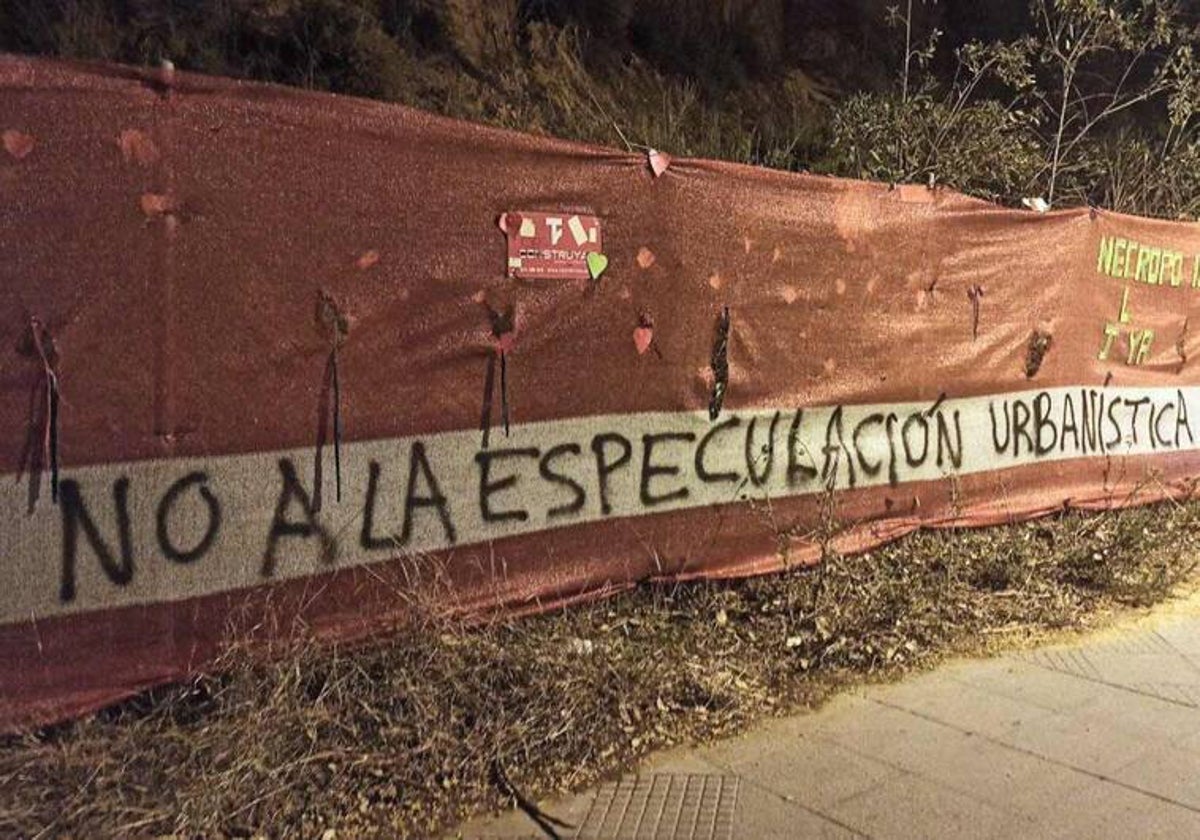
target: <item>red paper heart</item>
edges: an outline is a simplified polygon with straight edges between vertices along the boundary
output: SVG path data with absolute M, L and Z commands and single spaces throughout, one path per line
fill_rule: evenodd
M 511 212 L 500 214 L 498 222 L 500 229 L 507 235 L 516 233 L 520 231 L 522 220 L 520 213 Z
M 2 139 L 4 147 L 10 155 L 19 160 L 27 156 L 34 149 L 35 141 L 32 136 L 16 130 L 10 129 L 3 132 Z
M 171 196 L 167 195 L 152 193 L 146 193 L 141 196 L 140 204 L 142 211 L 146 216 L 156 216 L 165 214 L 171 212 L 175 209 L 175 204 L 174 200 Z
M 648 155 L 649 164 L 654 176 L 659 177 L 667 170 L 671 162 L 671 157 L 665 153 L 650 148 Z
M 633 338 L 638 354 L 642 355 L 648 350 L 653 340 L 653 329 L 649 327 L 637 327 L 633 332 Z
M 126 129 L 121 132 L 117 142 L 125 162 L 135 162 L 144 166 L 148 166 L 158 162 L 160 155 L 158 150 L 151 137 L 136 129 Z

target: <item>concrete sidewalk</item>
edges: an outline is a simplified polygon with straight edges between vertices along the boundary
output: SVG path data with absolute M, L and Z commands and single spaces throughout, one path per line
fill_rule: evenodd
M 895 685 L 862 687 L 837 698 L 818 712 L 772 721 L 740 738 L 700 748 L 666 752 L 619 781 L 574 797 L 542 803 L 544 810 L 572 827 L 555 829 L 560 837 L 612 840 L 619 838 L 840 838 L 845 837 L 1200 838 L 1200 594 L 1162 607 L 1154 614 L 1069 644 L 1018 652 L 990 660 L 959 662 Z M 518 811 L 464 825 L 455 836 L 493 839 L 551 837 Z

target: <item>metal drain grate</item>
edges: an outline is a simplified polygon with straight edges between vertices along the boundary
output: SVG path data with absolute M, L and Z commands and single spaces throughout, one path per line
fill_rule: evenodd
M 601 787 L 582 825 L 574 837 L 578 840 L 732 840 L 739 781 L 736 776 L 701 774 L 656 774 L 645 776 L 630 776 Z

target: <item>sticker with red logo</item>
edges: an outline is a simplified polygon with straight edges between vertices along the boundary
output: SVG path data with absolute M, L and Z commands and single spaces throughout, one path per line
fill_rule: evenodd
M 507 277 L 525 279 L 596 279 L 597 262 L 603 256 L 600 218 L 596 216 L 557 212 L 522 211 L 502 213 L 499 223 L 507 238 Z

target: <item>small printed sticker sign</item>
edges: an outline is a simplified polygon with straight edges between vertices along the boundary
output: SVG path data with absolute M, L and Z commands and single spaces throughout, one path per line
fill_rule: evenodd
M 603 256 L 601 222 L 597 216 L 555 212 L 505 212 L 500 218 L 499 223 L 507 238 L 507 277 L 523 279 L 596 279 L 596 268 Z

